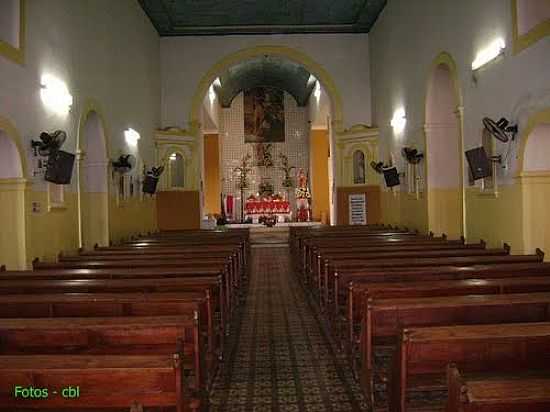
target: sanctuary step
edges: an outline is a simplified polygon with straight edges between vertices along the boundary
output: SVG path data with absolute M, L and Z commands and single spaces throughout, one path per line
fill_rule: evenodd
M 278 227 L 276 226 L 271 228 L 267 227 L 254 227 L 250 228 L 250 239 L 252 247 L 288 247 L 289 239 L 289 235 L 290 231 L 288 226 L 282 226 Z

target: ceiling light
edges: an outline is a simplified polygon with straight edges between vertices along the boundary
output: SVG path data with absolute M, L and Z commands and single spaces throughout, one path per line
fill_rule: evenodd
M 484 66 L 496 58 L 504 53 L 505 46 L 505 42 L 503 38 L 499 38 L 494 41 L 488 46 L 484 49 L 478 52 L 475 59 L 472 64 L 472 70 L 477 70 Z
M 136 146 L 140 138 L 140 134 L 132 128 L 128 128 L 128 129 L 124 131 L 125 140 L 128 145 L 133 147 Z
M 405 110 L 401 108 L 395 111 L 392 119 L 390 124 L 394 130 L 395 133 L 401 133 L 405 129 L 406 123 L 407 122 Z
M 171 154 L 169 158 L 171 161 L 175 161 L 177 158 L 177 157 L 176 153 L 172 153 L 174 154 Z
M 53 76 L 48 74 L 46 74 L 41 77 L 41 99 L 44 104 L 57 114 L 68 114 L 73 103 L 73 97 L 69 92 L 67 86 L 64 82 Z

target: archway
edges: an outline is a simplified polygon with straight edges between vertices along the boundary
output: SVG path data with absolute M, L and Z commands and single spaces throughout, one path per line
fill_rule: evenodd
M 81 120 L 78 147 L 79 160 L 78 167 L 80 238 L 80 248 L 91 249 L 96 245 L 105 246 L 109 244 L 109 200 L 108 177 L 108 159 L 105 135 L 102 119 L 97 111 L 89 110 Z
M 523 208 L 523 225 L 524 247 L 525 251 L 531 253 L 537 248 L 543 249 L 548 254 L 550 250 L 550 214 L 547 206 L 550 201 L 550 110 L 546 110 L 532 117 L 524 131 L 522 138 L 523 147 L 520 153 L 520 179 L 522 186 Z
M 429 230 L 437 234 L 446 234 L 450 237 L 456 238 L 464 234 L 464 194 L 462 150 L 461 103 L 455 64 L 451 57 L 445 53 L 436 58 L 428 83 L 426 101 L 426 122 L 425 126 L 426 142 L 426 166 L 428 205 L 428 218 Z
M 343 130 L 342 102 L 340 95 L 333 80 L 328 72 L 319 64 L 305 54 L 294 49 L 282 46 L 258 46 L 238 51 L 225 57 L 215 64 L 202 78 L 195 92 L 188 118 L 189 133 L 201 139 L 204 134 L 207 138 L 200 140 L 201 178 L 200 190 L 205 191 L 204 185 L 213 179 L 205 174 L 205 163 L 211 158 L 217 158 L 217 152 L 211 148 L 213 137 L 218 137 L 215 132 L 212 136 L 209 130 L 204 128 L 204 103 L 212 89 L 212 85 L 224 72 L 237 65 L 250 60 L 260 58 L 280 58 L 286 60 L 302 67 L 310 73 L 317 81 L 319 85 L 319 92 L 324 96 L 317 100 L 326 100 L 328 108 L 328 116 L 324 116 L 322 129 L 311 127 L 311 136 L 321 130 L 326 134 L 330 149 L 324 151 L 326 162 L 330 162 L 328 175 L 330 200 L 330 214 L 334 222 L 336 214 L 336 203 L 331 200 L 336 197 L 336 184 L 332 184 L 336 179 L 336 165 L 334 135 Z M 209 203 L 213 204 L 218 196 L 208 193 Z M 205 201 L 201 199 L 201 216 Z M 329 158 L 327 153 L 334 154 Z M 213 170 L 210 164 L 208 169 Z
M 0 265 L 5 265 L 9 270 L 26 269 L 26 262 L 25 203 L 25 190 L 26 186 L 25 171 L 25 162 L 18 145 L 19 137 L 14 127 L 7 120 L 0 118 L 0 228 Z

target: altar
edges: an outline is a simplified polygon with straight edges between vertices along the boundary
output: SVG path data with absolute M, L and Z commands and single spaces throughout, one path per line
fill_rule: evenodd
M 254 196 L 250 196 L 245 203 L 244 214 L 245 221 L 250 220 L 254 223 L 258 223 L 261 216 L 276 216 L 279 223 L 291 220 L 292 214 L 289 202 L 277 195 L 273 196 L 266 196 L 260 197 Z

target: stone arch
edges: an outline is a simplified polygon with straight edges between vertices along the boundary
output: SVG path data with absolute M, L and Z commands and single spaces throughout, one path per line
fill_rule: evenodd
M 197 135 L 199 132 L 198 127 L 200 123 L 201 108 L 204 97 L 213 81 L 228 68 L 242 61 L 256 57 L 266 55 L 274 55 L 283 57 L 302 65 L 319 80 L 329 95 L 332 107 L 332 121 L 337 131 L 341 129 L 343 125 L 343 109 L 341 96 L 332 77 L 324 67 L 316 62 L 306 54 L 290 47 L 274 45 L 264 45 L 243 49 L 228 55 L 223 58 L 211 67 L 201 79 L 194 93 L 190 112 L 188 116 L 189 126 Z
M 80 117 L 77 141 L 78 165 L 77 163 L 78 183 L 79 233 L 80 247 L 87 249 L 93 248 L 97 244 L 102 246 L 109 244 L 109 149 L 104 118 L 97 103 L 91 100 L 86 105 Z
M 0 225 L 1 229 L 0 234 L 0 265 L 5 265 L 9 269 L 25 269 L 27 265 L 26 226 L 26 198 L 27 174 L 26 157 L 22 149 L 20 136 L 14 125 L 7 119 L 0 116 Z
M 429 230 L 437 234 L 445 233 L 451 237 L 455 238 L 465 234 L 465 210 L 463 150 L 462 97 L 456 64 L 450 53 L 442 52 L 433 60 L 428 76 L 425 100 L 425 171 L 426 181 L 428 222 Z

